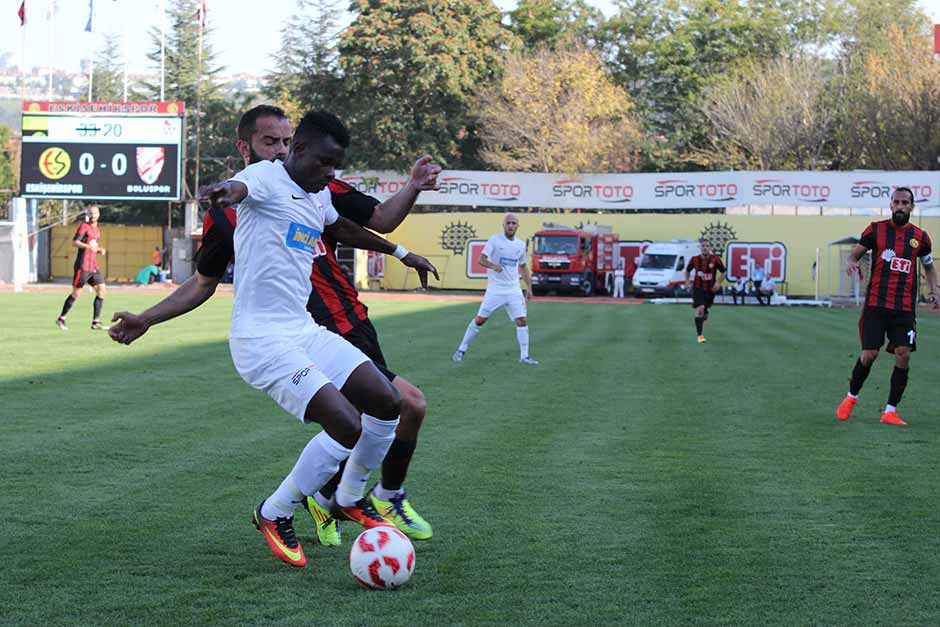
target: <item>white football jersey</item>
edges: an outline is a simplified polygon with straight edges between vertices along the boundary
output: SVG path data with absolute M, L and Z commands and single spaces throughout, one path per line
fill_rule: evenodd
M 305 307 L 312 288 L 310 278 L 314 257 L 324 253 L 321 237 L 324 227 L 339 219 L 327 188 L 315 194 L 308 194 L 290 178 L 282 162 L 261 161 L 247 167 L 230 179 L 246 184 L 249 195 L 237 206 L 237 225 L 234 238 L 235 251 L 234 296 L 230 336 L 236 338 L 253 338 L 275 336 L 292 336 L 312 331 L 316 326 Z
M 518 238 L 508 239 L 503 232 L 489 238 L 482 252 L 490 262 L 503 266 L 502 272 L 497 272 L 491 269 L 487 269 L 488 286 L 487 291 L 511 291 L 520 289 L 519 283 L 520 279 L 518 267 L 526 264 L 526 251 L 527 247 L 525 241 Z

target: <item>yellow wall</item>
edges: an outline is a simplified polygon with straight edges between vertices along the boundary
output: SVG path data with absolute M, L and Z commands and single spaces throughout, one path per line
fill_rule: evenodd
M 806 216 L 732 216 L 712 214 L 653 215 L 647 214 L 618 215 L 606 214 L 544 214 L 520 213 L 519 236 L 528 239 L 548 221 L 574 226 L 587 221 L 612 226 L 622 241 L 698 238 L 709 225 L 729 225 L 736 235 L 735 241 L 762 242 L 782 242 L 787 247 L 787 292 L 792 295 L 810 295 L 814 293 L 812 268 L 817 246 L 820 250 L 820 280 L 828 276 L 828 243 L 850 236 L 858 237 L 867 225 L 880 217 Z M 420 214 L 411 216 L 387 238 L 415 252 L 428 257 L 441 273 L 441 282 L 431 284 L 446 289 L 485 289 L 485 279 L 466 278 L 466 252 L 456 254 L 442 247 L 447 228 L 454 225 L 468 225 L 475 233 L 474 239 L 485 239 L 501 230 L 502 213 L 468 213 Z M 389 256 L 382 285 L 386 289 L 412 289 L 418 286 L 417 275 Z M 940 238 L 940 217 L 918 218 L 915 213 L 914 222 L 936 238 Z M 466 230 L 460 226 L 450 232 Z
M 153 263 L 153 251 L 156 246 L 162 248 L 162 227 L 150 226 L 99 225 L 101 233 L 100 245 L 106 249 L 106 255 L 98 257 L 99 266 L 107 281 L 131 281 L 140 269 Z M 54 279 L 71 279 L 77 250 L 71 243 L 78 226 L 74 224 L 54 227 L 51 234 L 51 274 Z

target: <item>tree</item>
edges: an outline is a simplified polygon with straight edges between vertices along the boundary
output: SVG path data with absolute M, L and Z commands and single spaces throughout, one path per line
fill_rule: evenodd
M 470 108 L 475 91 L 497 78 L 500 64 L 512 35 L 501 25 L 501 15 L 490 0 L 356 0 L 357 17 L 341 36 L 339 47 L 341 68 L 345 78 L 342 108 L 336 107 L 353 132 L 354 140 L 349 154 L 352 164 L 374 168 L 407 169 L 419 153 L 427 153 L 440 163 L 453 167 L 477 167 L 476 153 L 478 141 Z
M 480 133 L 483 143 L 482 158 L 496 168 L 513 171 L 560 172 L 598 172 L 631 170 L 640 138 L 639 124 L 632 113 L 633 104 L 628 94 L 610 81 L 599 58 L 584 46 L 570 42 L 553 50 L 544 45 L 532 52 L 520 51 L 509 55 L 504 64 L 504 73 L 500 81 L 483 91 L 480 96 Z
M 95 101 L 102 101 L 121 102 L 124 97 L 124 81 L 123 77 L 124 69 L 121 63 L 122 55 L 120 49 L 120 35 L 110 33 L 104 35 L 101 47 L 95 58 L 92 78 L 93 82 L 92 97 Z
M 205 29 L 202 34 L 202 49 L 200 53 L 200 24 L 197 18 L 201 0 L 172 0 L 168 10 L 168 25 L 165 50 L 165 99 L 184 101 L 187 111 L 186 140 L 187 160 L 185 180 L 190 182 L 190 193 L 195 194 L 197 190 L 193 189 L 196 178 L 196 136 L 200 135 L 199 181 L 209 182 L 224 172 L 224 156 L 238 156 L 234 148 L 235 125 L 232 121 L 233 115 L 236 121 L 239 103 L 226 103 L 219 84 L 213 79 L 223 68 L 216 64 L 216 56 L 211 44 L 211 29 Z M 160 31 L 152 27 L 151 32 L 153 47 L 148 56 L 158 72 L 160 67 Z M 146 83 L 145 88 L 153 100 L 159 99 L 160 83 Z M 227 137 L 226 143 L 221 139 Z
M 603 14 L 597 9 L 589 5 L 583 0 L 520 0 L 516 9 L 510 12 L 510 29 L 516 36 L 519 43 L 525 47 L 534 47 L 540 44 L 554 45 L 563 40 L 573 38 L 585 44 L 593 42 L 599 25 L 603 22 Z
M 265 93 L 286 110 L 290 118 L 296 122 L 305 111 L 319 109 L 336 110 L 336 95 L 341 89 L 337 58 L 338 23 L 336 18 L 339 3 L 334 0 L 296 0 L 296 9 L 285 22 L 281 31 L 281 42 L 274 71 L 268 75 Z
M 7 201 L 12 197 L 17 187 L 18 172 L 17 171 L 17 156 L 19 153 L 19 149 L 14 140 L 12 130 L 5 126 L 0 125 L 0 202 L 0 206 L 5 206 Z
M 933 58 L 925 21 L 921 28 L 906 30 L 897 25 L 889 27 L 883 38 L 883 49 L 873 45 L 861 61 L 862 80 L 848 83 L 844 93 L 844 109 L 837 144 L 841 152 L 843 167 L 894 170 L 938 170 L 937 157 L 940 153 L 940 66 Z
M 826 77 L 822 59 L 808 56 L 800 59 L 779 58 L 771 61 L 748 64 L 733 73 L 726 79 L 712 85 L 705 93 L 702 108 L 705 117 L 710 124 L 707 143 L 700 151 L 698 162 L 709 167 L 769 170 L 774 169 L 815 169 L 826 161 L 824 157 L 834 116 L 833 110 L 823 98 L 831 82 Z

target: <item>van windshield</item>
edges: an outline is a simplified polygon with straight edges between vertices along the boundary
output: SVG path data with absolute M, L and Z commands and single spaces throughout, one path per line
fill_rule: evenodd
M 542 235 L 535 237 L 534 248 L 534 253 L 539 254 L 572 255 L 577 255 L 578 251 L 578 236 L 574 235 Z
M 656 270 L 673 268 L 676 260 L 676 256 L 669 254 L 644 254 L 640 261 L 639 267 L 645 269 L 652 269 Z

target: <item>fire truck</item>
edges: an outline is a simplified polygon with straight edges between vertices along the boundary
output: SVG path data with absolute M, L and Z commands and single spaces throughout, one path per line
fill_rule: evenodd
M 543 229 L 535 233 L 531 268 L 533 295 L 542 295 L 553 290 L 559 293 L 571 292 L 590 297 L 596 292 L 609 292 L 612 284 L 612 277 L 616 262 L 616 248 L 620 237 L 608 226 L 590 224 L 579 227 L 571 227 L 555 223 L 543 223 Z

